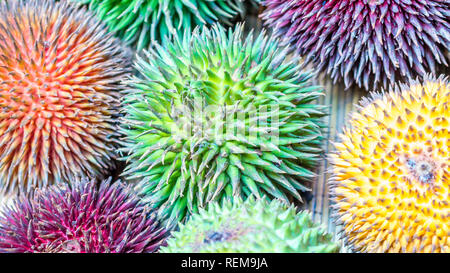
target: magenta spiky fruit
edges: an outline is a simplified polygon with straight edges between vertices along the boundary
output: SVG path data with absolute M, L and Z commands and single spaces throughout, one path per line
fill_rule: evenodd
M 450 2 L 441 0 L 264 0 L 264 4 L 267 8 L 262 17 L 266 25 L 273 29 L 275 33 L 287 39 L 305 59 L 305 63 L 313 63 L 322 71 L 326 71 L 335 81 L 343 79 L 347 88 L 354 83 L 367 89 L 376 87 L 381 84 L 386 88 L 394 85 L 396 80 L 414 80 L 417 76 L 424 77 L 426 73 L 435 73 L 436 64 L 448 65 L 448 59 L 445 55 L 445 51 L 450 49 Z
M 154 252 L 165 243 L 166 232 L 147 205 L 142 204 L 134 192 L 119 181 L 111 184 L 109 179 L 100 183 L 98 188 L 94 181 L 85 179 L 70 184 L 58 184 L 42 190 L 38 189 L 27 198 L 23 195 L 16 199 L 13 206 L 7 207 L 0 218 L 0 252 L 68 252 L 91 253 L 103 253 L 107 252 L 122 253 Z
M 129 54 L 122 44 L 107 31 L 107 27 L 85 10 L 76 8 L 66 2 L 56 2 L 52 0 L 0 1 L 0 192 L 28 192 L 34 187 L 43 187 L 61 181 L 68 181 L 85 176 L 94 177 L 106 172 L 112 165 L 115 150 L 116 120 L 119 104 L 119 92 L 122 88 L 121 82 L 128 74 Z

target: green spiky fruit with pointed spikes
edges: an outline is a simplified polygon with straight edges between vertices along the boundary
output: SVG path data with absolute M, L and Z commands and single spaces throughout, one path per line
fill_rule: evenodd
M 276 197 L 288 203 L 295 199 L 302 200 L 299 191 L 309 190 L 302 182 L 309 180 L 315 175 L 312 170 L 321 151 L 320 147 L 322 127 L 321 123 L 324 107 L 313 102 L 324 92 L 321 88 L 310 84 L 311 72 L 302 72 L 296 59 L 286 59 L 287 48 L 280 47 L 276 40 L 262 33 L 254 38 L 251 33 L 247 38 L 242 37 L 242 25 L 228 31 L 217 24 L 210 29 L 204 28 L 174 39 L 163 48 L 158 46 L 147 54 L 147 59 L 138 58 L 136 66 L 141 75 L 129 81 L 130 87 L 123 100 L 125 116 L 122 122 L 123 132 L 127 140 L 122 151 L 128 164 L 123 174 L 125 178 L 142 180 L 138 188 L 159 210 L 162 216 L 172 220 L 182 220 L 186 214 L 194 212 L 210 202 L 236 196 L 246 199 L 250 195 Z
M 261 199 L 248 198 L 245 202 L 238 200 L 231 202 L 227 200 L 221 205 L 214 203 L 210 204 L 207 209 L 200 209 L 199 213 L 194 215 L 184 225 L 180 224 L 179 231 L 173 232 L 167 242 L 167 246 L 161 248 L 160 252 L 167 253 L 190 253 L 194 252 L 211 253 L 259 253 L 264 252 L 289 253 L 327 253 L 339 251 L 339 245 L 332 240 L 332 236 L 326 233 L 325 228 L 313 222 L 310 213 L 305 211 L 297 212 L 295 206 L 291 205 L 289 207 L 277 200 L 269 201 Z
M 215 22 L 219 22 L 229 24 L 231 19 L 235 18 L 238 14 L 243 12 L 243 5 L 242 0 L 133 0 L 69 0 L 87 5 L 109 26 L 111 31 L 113 31 L 126 42 L 135 45 L 138 50 L 148 47 L 152 41 L 162 41 L 166 35 L 170 36 L 175 33 L 184 33 L 185 30 L 190 31 L 197 25 L 213 24 Z

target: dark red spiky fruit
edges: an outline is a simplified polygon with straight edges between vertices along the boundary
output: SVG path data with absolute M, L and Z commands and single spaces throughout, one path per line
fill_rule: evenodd
M 29 192 L 32 187 L 42 187 L 61 181 L 69 181 L 77 177 L 87 176 L 93 177 L 105 172 L 112 164 L 115 149 L 114 138 L 116 131 L 115 117 L 118 112 L 120 83 L 128 73 L 129 54 L 119 41 L 109 34 L 106 26 L 85 10 L 76 8 L 66 2 L 56 2 L 52 0 L 0 1 L 0 192 Z
M 319 70 L 328 72 L 335 81 L 343 79 L 347 88 L 354 83 L 367 89 L 374 88 L 381 84 L 386 88 L 393 85 L 397 80 L 413 80 L 418 76 L 423 77 L 427 73 L 435 73 L 436 64 L 448 65 L 448 58 L 445 54 L 450 48 L 450 1 L 446 0 L 265 0 L 266 11 L 261 15 L 267 26 L 273 29 L 276 34 L 287 39 L 305 59 L 305 63 L 314 63 Z
M 101 253 L 109 252 L 118 253 L 125 253 L 154 252 L 165 243 L 166 232 L 147 205 L 142 204 L 134 192 L 119 181 L 111 184 L 110 179 L 101 182 L 99 186 L 93 181 L 85 179 L 70 184 L 57 184 L 42 190 L 38 189 L 27 198 L 23 195 L 14 201 L 14 205 L 5 208 L 3 214 L 0 218 L 0 252 L 58 252 Z

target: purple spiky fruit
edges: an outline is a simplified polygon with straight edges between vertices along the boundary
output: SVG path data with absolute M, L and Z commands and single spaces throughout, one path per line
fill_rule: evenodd
M 285 38 L 304 58 L 306 64 L 311 63 L 315 64 L 319 70 L 328 72 L 335 81 L 343 80 L 347 88 L 355 84 L 366 89 L 375 88 L 381 85 L 387 88 L 394 85 L 397 80 L 412 80 L 418 77 L 422 78 L 428 73 L 435 73 L 437 65 L 448 66 L 448 58 L 445 53 L 450 49 L 450 2 L 439 0 L 302 0 L 265 0 L 266 11 L 261 15 L 267 27 L 272 28 L 277 35 Z
M 135 193 L 121 182 L 110 183 L 111 178 L 98 184 L 93 181 L 84 179 L 68 184 L 59 184 L 43 189 L 38 189 L 27 197 L 23 194 L 15 200 L 14 205 L 7 207 L 0 218 L 0 252 L 65 252 L 88 253 L 128 253 L 155 252 L 161 245 L 165 244 L 166 231 L 155 217 L 154 212 L 146 205 L 142 204 Z

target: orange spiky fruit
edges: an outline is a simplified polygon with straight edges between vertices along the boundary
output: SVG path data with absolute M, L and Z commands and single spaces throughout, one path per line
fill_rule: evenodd
M 349 128 L 340 135 L 341 141 L 335 145 L 337 151 L 331 155 L 333 163 L 333 176 L 331 188 L 337 222 L 343 226 L 343 234 L 347 242 L 355 251 L 366 252 L 450 252 L 450 185 L 449 181 L 450 173 L 450 113 L 449 109 L 450 93 L 450 86 L 447 78 L 441 77 L 437 79 L 427 78 L 424 83 L 414 82 L 409 86 L 404 85 L 392 92 L 374 95 L 373 98 L 363 100 L 361 109 L 352 115 Z
M 65 2 L 38 0 L 18 1 L 1 1 L 0 6 L 0 191 L 8 193 L 17 192 L 28 192 L 32 187 L 49 185 L 58 182 L 84 176 L 96 176 L 111 167 L 114 147 L 113 137 L 116 133 L 114 116 L 118 113 L 120 82 L 127 74 L 128 55 L 120 43 L 108 33 L 106 26 L 85 10 L 78 9 Z

